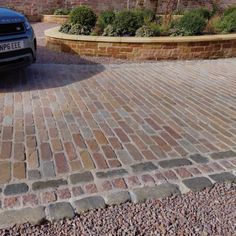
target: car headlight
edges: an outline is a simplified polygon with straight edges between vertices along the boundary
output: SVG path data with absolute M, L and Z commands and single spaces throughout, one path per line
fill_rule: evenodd
M 25 27 L 27 31 L 31 29 L 31 27 L 30 23 L 26 20 L 24 24 L 25 24 Z

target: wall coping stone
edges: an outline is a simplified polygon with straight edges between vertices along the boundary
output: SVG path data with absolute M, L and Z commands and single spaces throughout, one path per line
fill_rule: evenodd
M 59 27 L 55 27 L 45 31 L 45 36 L 51 38 L 68 40 L 75 41 L 97 42 L 123 43 L 135 43 L 139 44 L 148 43 L 183 43 L 198 42 L 215 41 L 219 41 L 236 40 L 236 33 L 232 34 L 222 34 L 214 35 L 192 36 L 169 37 L 164 36 L 162 37 L 152 37 L 148 38 L 142 37 L 117 37 L 95 36 L 85 36 L 71 35 L 59 32 Z

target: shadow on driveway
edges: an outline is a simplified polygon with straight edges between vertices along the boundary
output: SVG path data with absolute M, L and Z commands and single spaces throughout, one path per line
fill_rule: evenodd
M 18 70 L 1 73 L 0 86 L 0 93 L 15 92 L 19 92 L 37 90 L 47 89 L 60 87 L 65 86 L 81 81 L 88 79 L 97 74 L 101 73 L 105 67 L 101 64 L 89 61 L 83 59 L 84 63 L 78 64 L 53 64 L 55 63 L 40 64 L 36 63 L 27 68 Z M 64 55 L 58 55 L 62 57 Z

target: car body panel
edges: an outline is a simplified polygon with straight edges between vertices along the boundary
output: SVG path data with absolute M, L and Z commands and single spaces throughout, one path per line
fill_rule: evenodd
M 31 64 L 31 63 L 35 62 L 36 58 L 36 53 L 37 47 L 36 38 L 34 32 L 32 28 L 27 21 L 27 19 L 21 14 L 11 10 L 4 8 L 0 8 L 0 27 L 2 26 L 2 32 L 0 28 L 0 46 L 7 45 L 13 45 L 15 41 L 23 45 L 23 49 L 13 49 L 7 48 L 6 51 L 0 51 L 0 72 L 10 69 L 13 69 L 26 66 Z M 4 30 L 5 28 L 9 28 L 9 32 Z M 10 32 L 11 28 L 15 28 L 13 32 Z M 17 28 L 19 22 L 20 26 Z M 17 30 L 21 30 L 18 32 Z

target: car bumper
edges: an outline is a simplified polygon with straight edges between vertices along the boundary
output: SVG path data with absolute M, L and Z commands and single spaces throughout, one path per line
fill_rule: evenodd
M 3 71 L 15 69 L 27 66 L 36 61 L 36 40 L 34 34 L 30 36 L 32 37 L 27 36 L 20 38 L 17 37 L 4 40 L 0 42 L 20 41 L 24 41 L 24 48 L 18 50 L 1 53 L 0 54 L 0 71 Z

